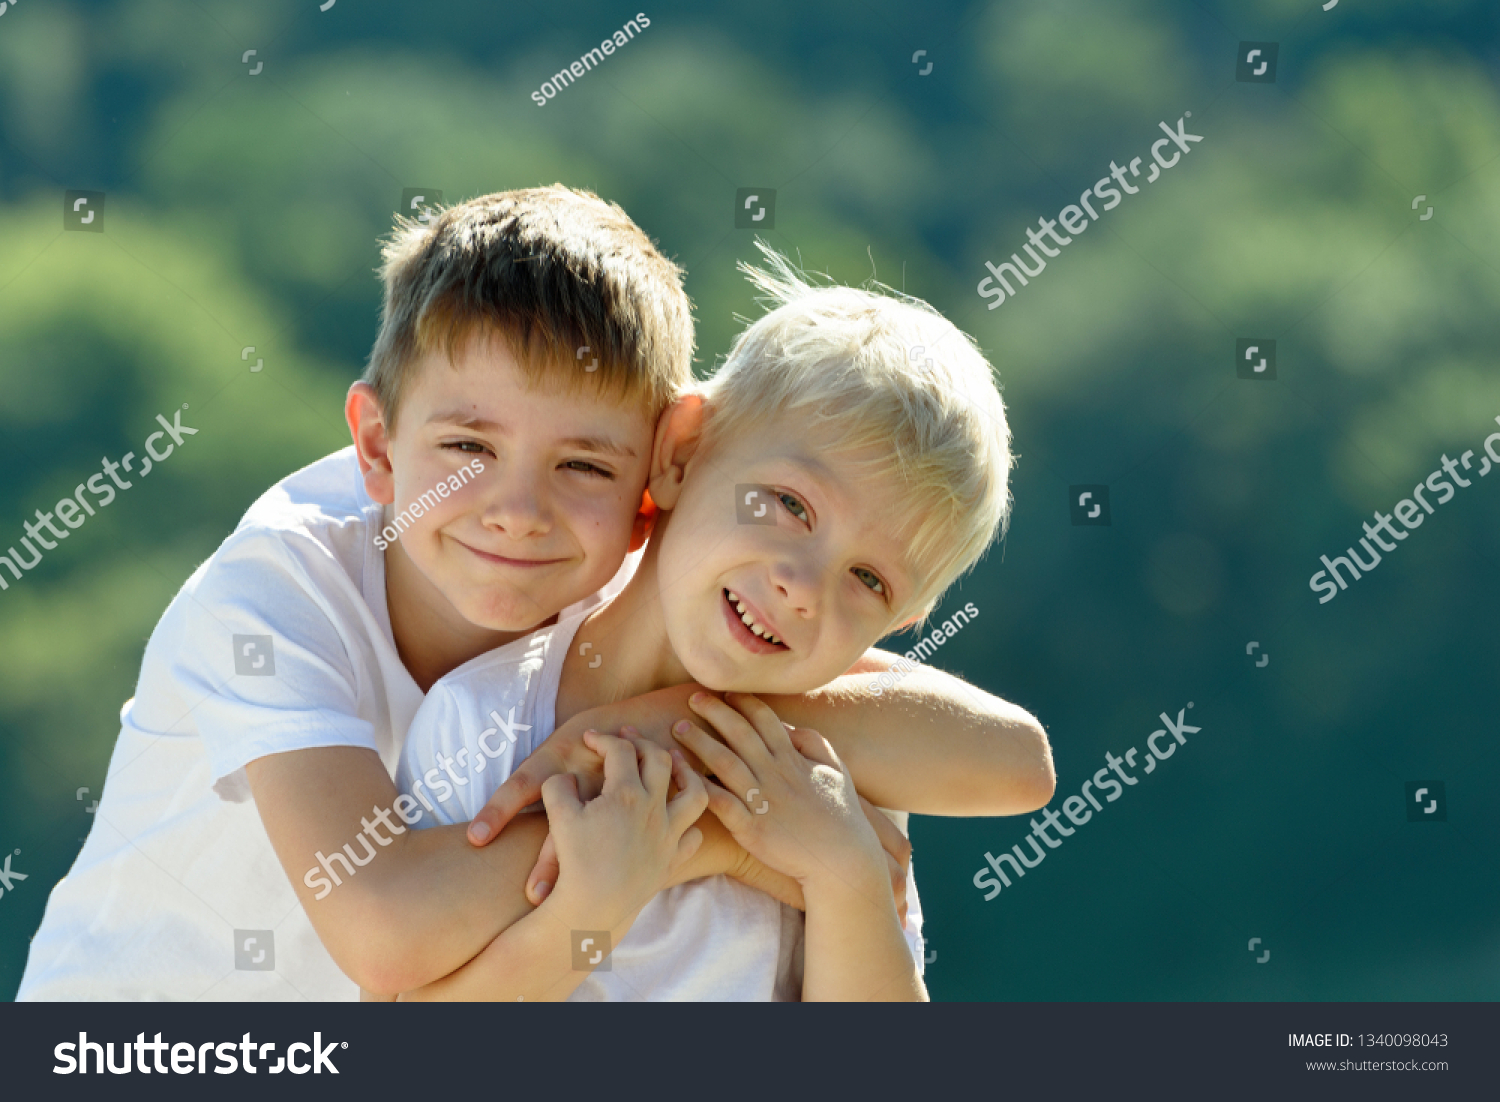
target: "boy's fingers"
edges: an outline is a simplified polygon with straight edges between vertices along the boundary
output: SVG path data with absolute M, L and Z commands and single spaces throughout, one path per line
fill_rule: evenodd
M 576 779 L 571 774 L 561 773 L 548 777 L 541 787 L 541 796 L 550 821 L 555 824 L 572 818 L 582 806 L 578 796 Z
M 697 826 L 690 826 L 681 836 L 673 863 L 674 869 L 694 856 L 703 843 L 703 833 Z
M 692 751 L 724 784 L 737 788 L 748 789 L 756 784 L 754 773 L 736 753 L 687 720 L 682 720 L 672 727 L 673 734 L 686 749 Z
M 770 760 L 771 756 L 759 732 L 737 709 L 707 693 L 695 693 L 689 700 L 689 705 L 724 738 L 725 742 L 750 768 L 757 770 Z
M 563 762 L 554 754 L 539 748 L 502 783 L 469 825 L 467 837 L 471 844 L 482 846 L 492 840 L 517 813 L 540 798 L 542 786 L 547 778 L 563 771 Z
M 635 746 L 626 740 L 613 736 L 603 735 L 593 730 L 584 734 L 585 743 L 604 758 L 604 784 L 603 791 L 607 793 L 625 786 L 640 786 L 640 777 Z
M 553 835 L 549 831 L 534 867 L 528 878 L 525 891 L 528 900 L 535 905 L 539 905 L 556 883 L 559 871 L 559 864 Z
M 736 692 L 725 695 L 728 703 L 742 714 L 760 736 L 765 746 L 774 753 L 784 752 L 790 744 L 787 728 L 771 707 L 754 695 Z
M 688 770 L 682 778 L 683 788 L 679 793 L 666 803 L 669 829 L 673 831 L 685 831 L 704 813 L 709 799 L 705 781 L 695 773 Z
M 752 825 L 754 817 L 744 802 L 715 782 L 704 780 L 708 798 L 707 807 L 723 824 L 725 828 L 733 835 L 745 830 Z
M 843 771 L 843 767 L 832 747 L 820 733 L 810 728 L 801 727 L 791 730 L 789 736 L 792 746 L 805 758 Z
M 670 754 L 664 749 L 650 742 L 642 740 L 634 743 L 641 760 L 640 774 L 643 785 L 653 800 L 664 800 L 672 778 L 673 764 Z

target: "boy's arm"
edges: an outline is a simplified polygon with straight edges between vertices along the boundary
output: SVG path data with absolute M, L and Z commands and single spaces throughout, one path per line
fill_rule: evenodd
M 749 853 L 798 881 L 807 899 L 803 1001 L 921 1001 L 927 997 L 899 922 L 878 836 L 861 809 L 852 777 L 826 740 L 809 728 L 788 729 L 768 706 L 753 697 L 733 695 L 725 702 L 713 701 L 702 707 L 703 727 L 688 722 L 674 728 L 677 738 L 715 772 L 720 783 L 708 782 L 709 807 Z M 740 795 L 753 787 L 762 805 L 754 807 Z M 705 728 L 716 730 L 718 741 Z
M 1030 812 L 1046 805 L 1055 790 L 1055 771 L 1045 730 L 1031 713 L 943 671 L 924 666 L 897 671 L 898 655 L 872 649 L 845 676 L 802 696 L 759 695 L 787 724 L 816 728 L 830 742 L 855 779 L 859 792 L 876 805 L 930 816 L 1006 816 Z M 892 670 L 896 683 L 875 695 L 876 675 Z
M 889 886 L 877 865 L 861 870 L 844 867 L 839 874 L 803 884 L 807 905 L 805 929 L 803 1001 L 927 1001 L 926 988 L 913 963 L 911 951 L 897 921 Z
M 894 668 L 897 656 L 871 649 L 850 672 L 822 688 L 803 695 L 768 695 L 760 697 L 788 724 L 816 728 L 833 746 L 853 775 L 860 794 L 878 806 L 931 815 L 992 816 L 1022 814 L 1046 805 L 1055 789 L 1055 772 L 1045 730 L 1029 712 L 945 673 L 924 667 L 906 672 L 895 685 L 876 695 L 870 691 L 874 675 Z M 559 727 L 494 793 L 470 826 L 470 841 L 480 846 L 524 807 L 535 801 L 547 776 L 581 769 L 581 727 L 570 722 Z M 688 701 L 701 687 L 689 682 L 581 713 L 590 727 L 610 731 L 629 724 L 660 745 L 671 745 L 671 724 L 695 714 Z
M 393 809 L 398 793 L 378 754 L 365 748 L 337 746 L 277 753 L 252 761 L 246 768 L 253 795 L 274 849 L 319 937 L 340 968 L 363 989 L 377 995 L 392 995 L 427 983 L 460 967 L 533 909 L 523 890 L 549 828 L 545 814 L 520 815 L 493 845 L 480 850 L 466 843 L 462 825 L 412 830 Z M 726 855 L 725 847 L 704 850 L 679 871 L 676 882 L 727 870 L 714 865 Z
M 274 754 L 253 761 L 245 768 L 257 807 L 275 851 L 318 935 L 339 967 L 362 988 L 377 994 L 393 994 L 445 972 L 480 951 L 496 934 L 533 909 L 523 894 L 526 876 L 549 829 L 544 815 L 520 815 L 494 846 L 480 852 L 464 842 L 462 826 L 411 829 L 393 809 L 398 793 L 380 757 L 370 749 L 335 746 Z
M 598 798 L 581 803 L 574 776 L 553 776 L 544 787 L 544 797 L 557 841 L 563 870 L 557 887 L 534 912 L 515 923 L 463 968 L 423 989 L 402 996 L 403 1000 L 493 1000 L 562 1001 L 573 991 L 588 973 L 577 957 L 592 947 L 588 963 L 597 965 L 625 935 L 641 909 L 658 890 L 680 880 L 680 871 L 702 840 L 695 824 L 708 804 L 705 786 L 679 750 L 671 754 L 648 742 L 593 735 L 589 739 L 604 755 L 605 784 Z M 584 931 L 599 941 L 588 946 L 577 940 Z

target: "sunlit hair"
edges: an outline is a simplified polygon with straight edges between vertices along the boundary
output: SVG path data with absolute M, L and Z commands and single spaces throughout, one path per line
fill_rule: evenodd
M 873 282 L 861 288 L 819 283 L 759 241 L 764 267 L 740 266 L 771 310 L 739 334 L 723 366 L 701 387 L 709 408 L 705 446 L 749 433 L 807 436 L 830 444 L 843 460 L 899 484 L 904 508 L 888 522 L 906 546 L 920 588 L 903 603 L 902 616 L 926 617 L 949 585 L 974 565 L 1005 524 L 1009 513 L 1010 433 L 991 367 L 972 340 L 926 303 Z
M 401 217 L 382 248 L 384 296 L 381 325 L 364 377 L 374 388 L 391 432 L 416 361 L 439 346 L 451 357 L 470 337 L 503 338 L 532 381 L 571 389 L 589 387 L 622 401 L 641 401 L 653 418 L 692 380 L 693 324 L 680 268 L 665 258 L 618 205 L 561 185 L 487 194 L 440 211 L 426 224 Z

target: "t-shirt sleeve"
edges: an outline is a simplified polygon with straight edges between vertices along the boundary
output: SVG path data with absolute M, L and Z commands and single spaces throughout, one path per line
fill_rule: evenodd
M 356 746 L 378 751 L 372 723 L 359 715 L 360 678 L 345 634 L 354 618 L 344 606 L 361 599 L 337 562 L 317 541 L 284 533 L 251 530 L 235 534 L 177 597 L 169 614 L 174 629 L 154 635 L 143 668 L 167 669 L 177 688 L 176 698 L 191 703 L 192 725 L 202 739 L 215 793 L 235 803 L 250 798 L 243 766 L 269 754 L 326 746 Z M 173 717 L 155 717 L 171 725 Z
M 484 696 L 476 695 L 475 678 L 442 679 L 431 687 L 408 728 L 395 778 L 397 789 L 419 801 L 425 812 L 418 826 L 448 825 L 470 821 L 504 780 L 512 774 L 519 761 L 517 731 L 530 731 L 526 724 L 513 722 L 515 710 L 510 704 L 523 687 L 512 683 L 517 676 L 515 661 L 497 661 L 492 655 L 484 669 Z M 509 709 L 506 719 L 492 713 L 496 707 Z

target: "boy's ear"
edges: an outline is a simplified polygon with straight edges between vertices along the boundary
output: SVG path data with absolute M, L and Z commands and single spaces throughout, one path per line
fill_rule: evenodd
M 703 398 L 695 393 L 681 397 L 668 406 L 659 419 L 653 443 L 652 462 L 648 485 L 649 497 L 659 509 L 669 511 L 674 507 L 680 493 L 686 467 L 701 444 L 706 408 Z
M 658 510 L 649 489 L 645 489 L 643 493 L 642 503 L 633 523 L 629 552 L 634 552 L 644 545 L 653 531 Z
M 357 381 L 351 386 L 346 399 L 346 420 L 349 426 L 367 492 L 373 501 L 383 504 L 394 503 L 394 480 L 390 457 L 390 440 L 374 387 L 363 381 Z

